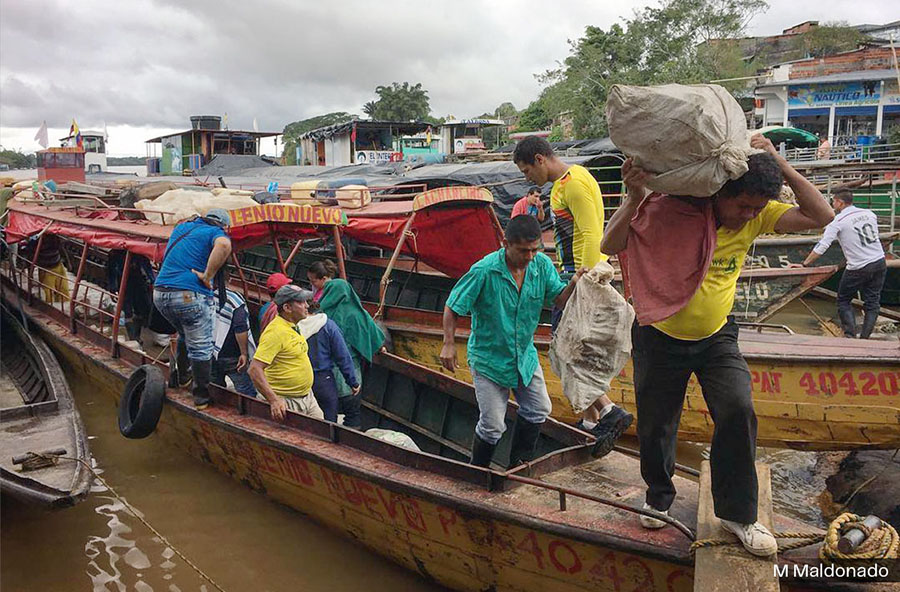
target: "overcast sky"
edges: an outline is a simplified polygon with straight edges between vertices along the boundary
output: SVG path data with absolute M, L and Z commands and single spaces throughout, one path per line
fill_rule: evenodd
M 227 114 L 231 129 L 251 129 L 255 117 L 262 131 L 281 131 L 286 123 L 335 110 L 360 114 L 363 103 L 374 98 L 374 87 L 396 81 L 421 82 L 428 91 L 433 115 L 476 116 L 508 100 L 521 110 L 541 91 L 534 75 L 554 66 L 568 54 L 567 40 L 579 38 L 588 24 L 606 28 L 649 2 L 637 0 L 424 0 L 372 1 L 272 0 L 120 0 L 112 3 L 93 0 L 0 0 L 0 145 L 30 152 L 40 147 L 31 138 L 46 119 L 52 142 L 66 134 L 73 116 L 82 129 L 108 129 L 110 155 L 144 155 L 144 140 L 168 131 L 188 129 L 190 114 Z M 881 23 L 900 19 L 900 10 L 894 0 L 770 0 L 770 9 L 751 23 L 750 35 L 768 35 L 805 20 Z M 263 150 L 274 153 L 271 142 Z

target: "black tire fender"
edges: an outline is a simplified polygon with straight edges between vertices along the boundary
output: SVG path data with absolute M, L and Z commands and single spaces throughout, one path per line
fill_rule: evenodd
M 138 439 L 147 437 L 155 430 L 160 418 L 165 397 L 166 381 L 161 369 L 153 365 L 147 364 L 139 367 L 133 372 L 127 381 L 119 403 L 118 414 L 118 420 L 120 433 L 127 438 Z

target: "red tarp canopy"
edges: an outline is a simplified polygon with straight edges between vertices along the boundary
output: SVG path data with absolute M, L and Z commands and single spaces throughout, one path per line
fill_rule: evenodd
M 344 234 L 364 243 L 394 250 L 410 217 L 415 215 L 410 231 L 412 236 L 407 238 L 401 252 L 408 255 L 417 256 L 419 260 L 453 278 L 459 278 L 468 271 L 472 264 L 501 247 L 501 231 L 492 211 L 493 198 L 487 189 L 467 186 L 455 186 L 431 190 L 421 194 L 412 201 L 389 201 L 374 203 L 354 211 L 346 211 L 348 222 Z
M 6 230 L 8 242 L 14 243 L 45 230 L 53 234 L 79 239 L 91 245 L 109 249 L 122 249 L 147 257 L 155 263 L 160 263 L 173 226 L 165 226 L 142 220 L 122 219 L 123 212 L 115 209 L 68 207 L 61 201 L 49 206 L 12 200 L 9 204 L 9 221 Z M 340 209 L 289 204 L 266 204 L 265 207 L 230 210 L 232 225 L 228 230 L 234 251 L 238 251 L 271 241 L 273 233 L 279 238 L 297 239 L 330 231 L 332 227 L 341 225 L 347 220 Z

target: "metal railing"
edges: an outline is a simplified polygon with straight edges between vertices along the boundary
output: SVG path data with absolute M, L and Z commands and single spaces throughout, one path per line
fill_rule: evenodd
M 853 142 L 835 144 L 828 150 L 826 155 L 820 158 L 818 147 L 785 149 L 784 156 L 790 162 L 831 161 L 851 161 L 881 162 L 900 159 L 900 144 L 860 144 Z

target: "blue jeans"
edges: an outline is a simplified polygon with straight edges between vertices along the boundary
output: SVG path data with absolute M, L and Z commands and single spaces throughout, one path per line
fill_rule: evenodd
M 162 315 L 175 327 L 179 335 L 179 340 L 185 343 L 189 359 L 196 361 L 204 361 L 211 360 L 214 348 L 213 337 L 214 316 L 215 312 L 214 297 L 191 291 L 166 291 L 155 289 L 153 295 L 154 304 Z
M 235 389 L 239 393 L 256 398 L 257 392 L 247 371 L 249 364 L 242 369 L 239 373 L 237 369 L 238 358 L 226 357 L 220 357 L 213 362 L 212 369 L 211 383 L 226 387 L 225 378 L 226 374 L 232 380 Z
M 499 385 L 477 372 L 474 368 L 470 368 L 472 374 L 479 411 L 479 419 L 475 429 L 476 435 L 486 443 L 495 444 L 500 440 L 506 428 L 505 418 L 510 388 Z M 529 384 L 523 384 L 520 376 L 518 386 L 513 390 L 519 407 L 518 416 L 529 423 L 538 424 L 543 423 L 551 413 L 552 405 L 547 390 L 542 370 L 539 364 Z

